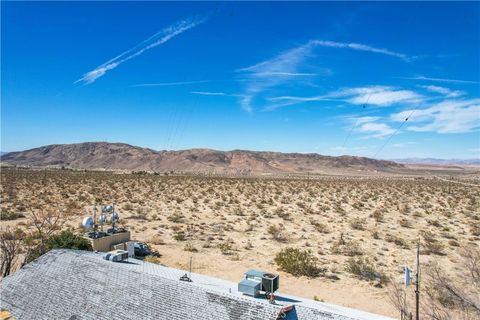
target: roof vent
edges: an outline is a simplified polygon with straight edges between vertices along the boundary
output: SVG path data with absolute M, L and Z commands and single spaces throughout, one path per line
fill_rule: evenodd
M 104 259 L 109 261 L 118 262 L 124 261 L 128 259 L 128 251 L 122 250 L 114 250 L 109 252 L 104 255 Z

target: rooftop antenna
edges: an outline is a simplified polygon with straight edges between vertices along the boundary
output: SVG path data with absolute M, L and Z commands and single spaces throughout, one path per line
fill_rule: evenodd
M 188 276 L 186 272 L 183 276 L 181 276 L 179 280 L 181 281 L 190 282 L 194 282 L 191 279 L 192 260 L 192 256 L 190 256 L 189 265 L 189 274 Z
M 105 223 L 106 225 L 107 220 L 107 216 L 102 212 L 99 217 L 98 220 L 99 223 L 101 227 L 101 231 L 103 232 L 103 227 Z
M 93 209 L 93 219 L 94 223 L 93 228 L 95 235 L 97 230 L 96 215 L 96 206 L 94 206 Z

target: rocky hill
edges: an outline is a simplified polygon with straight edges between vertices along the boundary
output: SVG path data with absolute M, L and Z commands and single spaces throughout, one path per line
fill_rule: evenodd
M 313 153 L 308 154 L 237 150 L 229 151 L 220 151 L 209 149 L 192 149 L 176 151 L 160 151 L 119 143 L 95 142 L 87 142 L 75 144 L 50 145 L 19 152 L 12 152 L 1 156 L 2 164 L 37 167 L 65 167 L 79 169 L 97 169 L 166 172 L 170 171 L 181 172 L 206 172 L 243 174 L 256 173 L 260 174 L 265 173 L 323 173 L 338 172 L 343 170 L 354 171 L 375 171 L 388 172 L 403 168 L 403 165 L 392 161 L 377 160 L 363 157 L 345 156 L 334 157 L 321 155 Z

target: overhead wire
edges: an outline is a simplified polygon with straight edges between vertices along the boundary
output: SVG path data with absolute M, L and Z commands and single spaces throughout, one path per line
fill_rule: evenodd
M 353 131 L 357 126 L 361 118 L 359 115 L 356 120 L 354 124 L 350 129 L 340 149 L 339 150 L 339 154 L 337 155 L 340 155 L 351 135 Z M 370 92 L 367 98 L 365 103 L 364 103 L 362 108 L 363 110 L 366 109 L 366 106 L 368 103 L 372 94 L 372 92 Z
M 403 126 L 409 119 L 414 113 L 416 110 L 414 109 L 397 128 L 389 137 L 385 142 L 377 151 L 372 158 L 376 158 L 377 156 L 384 148 L 390 141 L 400 130 Z

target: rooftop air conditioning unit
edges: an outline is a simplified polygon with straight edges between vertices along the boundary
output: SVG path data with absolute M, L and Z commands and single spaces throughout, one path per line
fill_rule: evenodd
M 274 293 L 279 287 L 279 275 L 255 270 L 250 270 L 245 273 L 245 279 L 241 281 L 238 285 L 238 291 L 248 295 L 256 297 L 262 291 L 265 293 Z
M 262 285 L 263 291 L 267 292 L 268 293 L 274 293 L 279 287 L 279 275 L 269 273 L 265 273 L 262 278 Z

